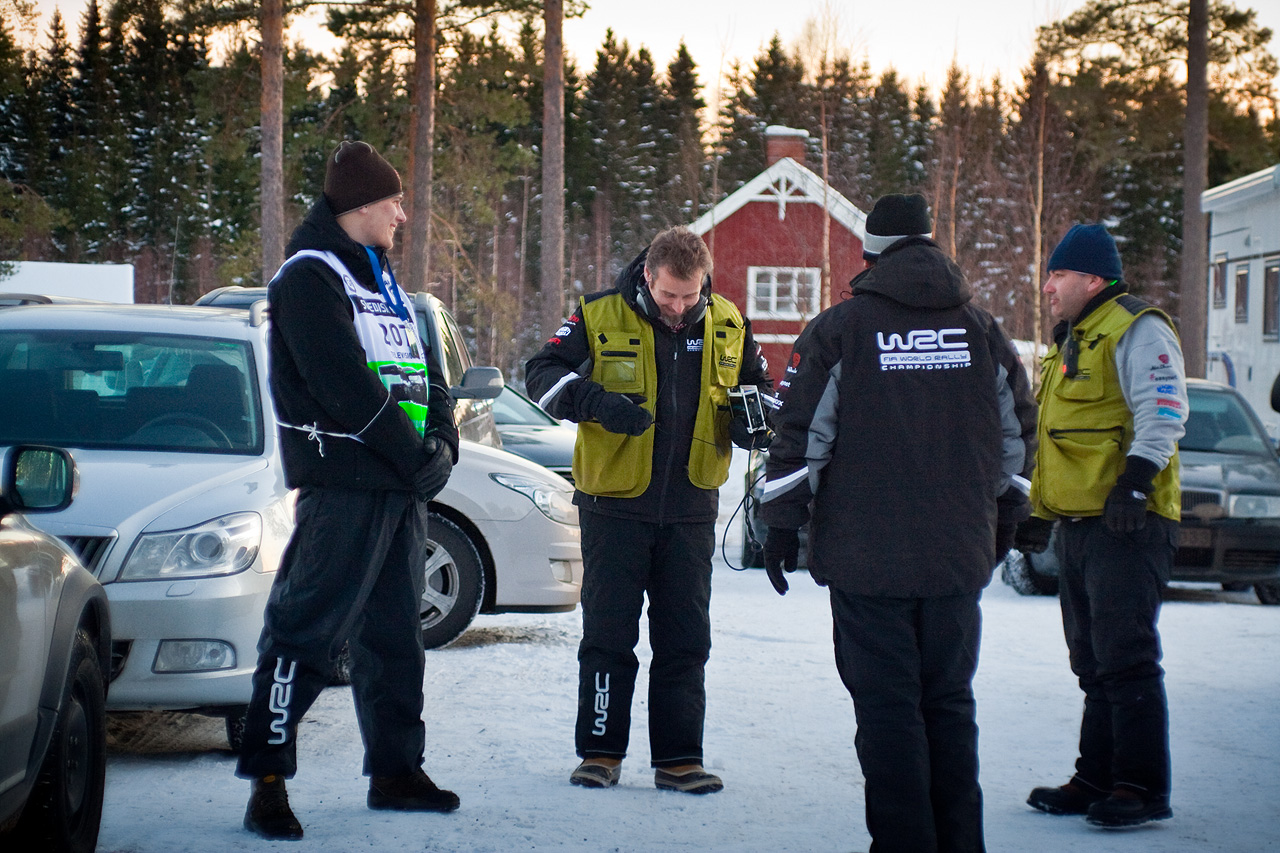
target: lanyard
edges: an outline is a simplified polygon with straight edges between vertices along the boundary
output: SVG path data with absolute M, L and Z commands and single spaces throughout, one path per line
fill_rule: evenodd
M 373 249 L 365 245 L 366 252 L 371 262 L 379 289 L 384 299 L 402 321 L 408 323 L 410 316 L 409 312 L 404 302 L 400 297 L 400 290 L 390 269 L 384 271 Z M 389 277 L 391 281 L 391 289 L 386 286 L 385 277 Z

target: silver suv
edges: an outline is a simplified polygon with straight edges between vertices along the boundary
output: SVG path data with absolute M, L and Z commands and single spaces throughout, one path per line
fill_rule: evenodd
M 105 776 L 105 701 L 111 632 L 107 598 L 102 588 L 66 545 L 32 526 L 26 516 L 65 509 L 75 494 L 76 471 L 69 454 L 56 448 L 24 446 L 9 449 L 0 461 L 4 474 L 0 494 L 0 849 L 91 852 L 96 844 L 102 810 Z

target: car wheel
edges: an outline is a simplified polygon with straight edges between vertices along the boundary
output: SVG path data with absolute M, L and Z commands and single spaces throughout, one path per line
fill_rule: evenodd
M 1034 564 L 1035 555 L 1028 555 L 1013 548 L 1006 556 L 1001 565 L 1001 577 L 1006 584 L 1022 595 L 1056 595 L 1058 591 L 1058 578 L 1038 571 Z
M 431 649 L 443 647 L 459 637 L 472 622 L 484 599 L 485 582 L 483 566 L 475 545 L 465 532 L 452 521 L 433 512 L 429 517 L 425 587 L 420 606 L 421 624 L 424 648 Z
M 224 718 L 227 739 L 230 750 L 237 755 L 242 751 L 246 727 L 248 705 L 227 707 Z
M 1280 582 L 1273 581 L 1269 582 L 1261 582 L 1254 585 L 1255 592 L 1260 602 L 1265 605 L 1280 605 Z
M 95 849 L 101 820 L 105 777 L 106 718 L 104 680 L 94 644 L 88 633 L 82 629 L 77 634 L 58 713 L 58 720 L 36 784 L 28 800 L 17 828 L 18 838 L 31 844 L 31 848 L 64 853 L 90 853 Z

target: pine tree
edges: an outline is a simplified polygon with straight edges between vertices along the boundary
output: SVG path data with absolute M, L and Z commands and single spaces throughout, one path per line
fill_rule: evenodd
M 659 101 L 656 128 L 656 185 L 659 195 L 656 214 L 657 228 L 690 223 L 700 215 L 704 190 L 702 185 L 707 163 L 702 137 L 701 114 L 707 103 L 701 98 L 696 66 L 685 44 L 681 42 L 672 61 L 668 66 Z

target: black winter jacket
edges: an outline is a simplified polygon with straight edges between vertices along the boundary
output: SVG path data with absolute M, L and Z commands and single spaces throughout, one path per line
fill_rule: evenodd
M 674 331 L 659 320 L 652 319 L 636 306 L 637 289 L 642 282 L 645 250 L 619 274 L 612 289 L 587 296 L 586 301 L 620 293 L 628 306 L 650 322 L 654 329 L 658 399 L 656 403 L 652 478 L 646 491 L 634 498 L 600 497 L 577 491 L 574 502 L 604 514 L 664 523 L 715 521 L 718 514 L 718 490 L 695 487 L 688 477 L 688 462 L 701 389 L 704 323 L 696 322 Z M 545 396 L 569 373 L 590 377 L 591 354 L 589 332 L 577 311 L 526 365 L 526 383 L 531 398 L 542 403 L 553 416 L 578 422 L 593 416 L 577 408 L 577 392 L 584 383 L 574 380 L 560 387 L 551 399 Z M 751 329 L 750 321 L 746 321 L 739 383 L 773 387 Z
M 998 499 L 1014 474 L 1029 475 L 1032 463 L 1036 409 L 1025 373 L 1009 340 L 989 312 L 970 304 L 970 291 L 957 266 L 929 239 L 912 238 L 895 244 L 852 282 L 852 298 L 821 313 L 799 336 L 780 391 L 785 401 L 773 420 L 777 438 L 770 449 L 762 516 L 770 526 L 797 528 L 808 521 L 812 499 L 809 569 L 814 578 L 851 594 L 896 597 L 930 597 L 975 592 L 991 581 Z M 1020 496 L 1019 514 L 1026 516 L 1026 498 Z
M 279 427 L 287 483 L 291 488 L 304 486 L 380 490 L 412 490 L 413 475 L 427 462 L 422 440 L 398 405 L 386 405 L 388 393 L 369 367 L 353 323 L 354 311 L 339 276 L 327 265 L 316 259 L 302 259 L 290 265 L 269 285 L 270 324 L 270 386 L 278 417 L 284 424 L 315 425 L 325 433 L 360 434 L 360 439 L 320 435 L 317 441 L 301 430 Z M 293 234 L 287 248 L 288 256 L 304 249 L 334 252 L 363 287 L 378 294 L 377 282 L 367 252 L 341 228 L 322 194 Z M 429 364 L 429 418 L 427 433 L 447 441 L 457 459 L 458 437 L 452 414 L 452 401 L 438 365 Z M 381 263 L 386 264 L 385 253 L 377 249 Z

